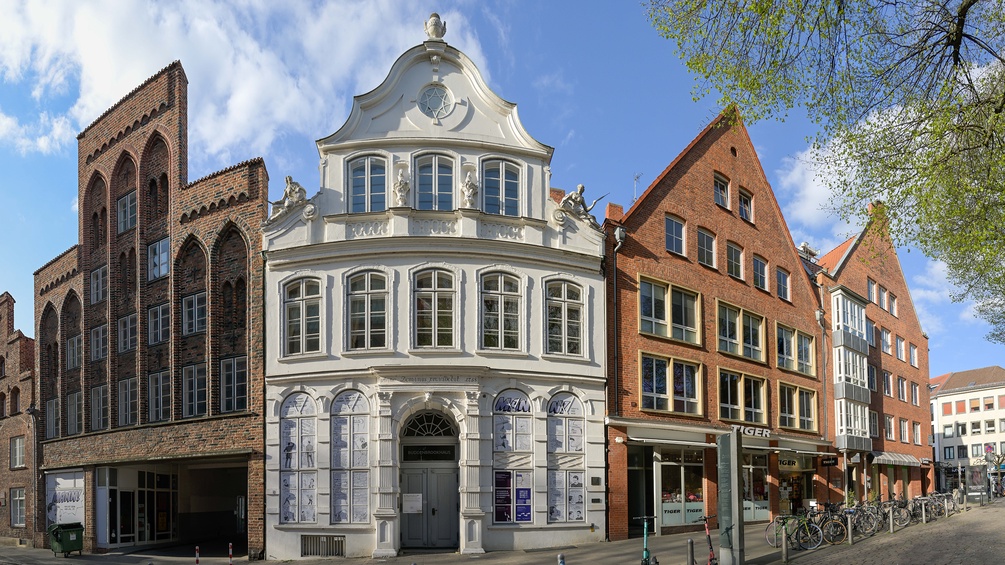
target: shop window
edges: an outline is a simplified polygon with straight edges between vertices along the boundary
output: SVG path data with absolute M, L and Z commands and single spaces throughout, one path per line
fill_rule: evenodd
M 526 394 L 517 390 L 509 389 L 498 394 L 493 404 L 493 441 L 494 455 L 493 482 L 494 496 L 493 519 L 494 523 L 529 523 L 533 521 L 532 505 L 533 473 L 526 465 L 530 465 L 530 458 L 525 457 L 532 452 L 532 435 L 533 419 L 530 401 Z
M 369 505 L 370 476 L 369 445 L 370 410 L 368 400 L 358 391 L 346 391 L 337 396 L 332 403 L 331 428 L 332 477 L 331 482 L 331 523 L 370 523 Z
M 315 458 L 317 411 L 315 400 L 305 393 L 293 393 L 285 399 L 280 410 L 279 450 L 278 457 L 280 465 L 280 523 L 316 523 L 317 467 Z
M 548 403 L 548 454 L 567 454 L 562 457 L 549 457 L 548 482 L 548 522 L 582 522 L 586 520 L 585 462 L 583 457 L 585 434 L 585 422 L 582 402 L 574 394 L 563 392 L 555 395 Z
M 660 469 L 661 485 L 660 502 L 662 519 L 661 526 L 675 526 L 688 524 L 694 521 L 695 517 L 704 514 L 703 471 L 703 450 L 673 448 L 662 450 Z

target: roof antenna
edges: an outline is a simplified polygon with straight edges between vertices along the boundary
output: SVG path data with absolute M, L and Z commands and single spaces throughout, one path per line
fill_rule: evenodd
M 633 181 L 634 181 L 633 188 L 633 204 L 637 199 L 637 187 L 639 179 L 642 177 L 643 173 L 639 172 L 634 174 Z

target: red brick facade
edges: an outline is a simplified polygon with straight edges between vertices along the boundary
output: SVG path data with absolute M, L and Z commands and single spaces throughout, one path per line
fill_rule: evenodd
M 163 466 L 158 472 L 176 477 L 179 502 L 170 509 L 171 537 L 182 540 L 216 533 L 245 536 L 239 526 L 219 526 L 208 534 L 204 525 L 234 512 L 229 502 L 191 503 L 199 489 L 229 482 L 235 469 L 242 476 L 234 494 L 245 498 L 248 552 L 253 560 L 264 550 L 263 431 L 262 294 L 258 281 L 262 270 L 260 226 L 267 213 L 268 176 L 262 159 L 253 159 L 189 184 L 187 177 L 187 79 L 180 63 L 174 62 L 126 96 L 79 135 L 78 198 L 80 212 L 79 243 L 35 272 L 35 312 L 40 378 L 39 426 L 42 471 L 53 473 L 70 468 L 84 468 L 85 551 L 94 551 L 100 543 L 115 545 L 116 537 L 101 543 L 96 528 L 98 470 L 105 467 L 135 471 L 152 460 Z M 82 429 L 71 429 L 69 395 L 82 395 Z M 79 363 L 70 360 L 67 349 L 79 334 Z M 188 466 L 192 461 L 222 470 L 212 476 Z M 123 529 L 120 545 L 143 542 L 141 533 L 129 539 Z M 137 520 L 138 529 L 151 528 L 152 515 Z M 58 414 L 58 421 L 47 422 L 48 414 Z M 158 504 L 158 521 L 166 511 Z M 137 513 L 144 511 L 140 493 Z
M 779 460 L 794 461 L 785 454 L 812 453 L 825 447 L 820 440 L 821 358 L 816 292 L 803 266 L 745 129 L 739 121 L 731 125 L 725 114 L 706 128 L 667 168 L 624 215 L 611 206 L 605 226 L 608 234 L 609 388 L 609 538 L 626 538 L 632 518 L 644 509 L 628 501 L 643 496 L 646 515 L 655 508 L 653 485 L 640 484 L 649 471 L 648 454 L 665 462 L 679 451 L 703 451 L 702 495 L 688 491 L 687 498 L 704 498 L 704 514 L 716 514 L 717 467 L 715 438 L 737 424 L 758 429 L 771 436 L 743 443 L 752 457 L 767 464 L 754 471 L 767 477 L 757 488 L 766 491 L 772 515 L 779 511 L 779 487 L 791 489 L 779 473 Z M 662 336 L 642 324 L 643 283 L 666 289 L 664 321 L 668 328 L 673 325 L 671 289 L 696 298 L 696 340 L 674 338 L 671 329 Z M 779 364 L 775 347 L 779 327 L 810 338 L 811 367 L 801 370 Z M 683 413 L 676 408 L 671 365 L 676 361 L 697 368 L 695 413 Z M 666 360 L 667 409 L 647 409 L 643 380 L 649 365 L 645 358 Z M 779 411 L 780 387 L 805 391 L 811 398 L 812 421 L 801 427 L 798 419 L 781 421 Z M 723 372 L 750 383 L 751 391 L 728 418 L 720 417 L 720 391 Z M 739 343 L 735 353 L 720 348 L 720 305 L 737 324 L 734 334 Z M 699 230 L 715 237 L 713 266 L 699 261 Z M 679 252 L 669 250 L 667 218 L 683 224 L 683 245 Z M 750 328 L 759 327 L 756 346 L 744 354 L 743 315 L 751 314 Z M 718 177 L 729 192 L 721 203 L 715 202 L 714 181 Z M 642 472 L 632 468 L 630 450 L 642 452 Z M 745 413 L 747 396 L 755 406 L 760 389 L 760 412 Z M 780 268 L 787 276 L 787 288 L 779 290 L 776 272 Z M 685 509 L 688 525 L 701 516 L 697 508 Z M 814 476 L 812 493 L 802 494 L 802 498 L 814 497 L 823 484 Z M 661 500 L 676 500 L 676 493 L 664 485 Z M 755 285 L 755 256 L 763 265 Z M 801 468 L 798 488 L 806 483 L 801 476 L 816 470 Z M 618 229 L 625 228 L 624 242 L 619 244 Z M 665 470 L 675 482 L 676 466 Z
M 32 482 L 36 450 L 30 409 L 35 406 L 34 340 L 23 335 L 22 331 L 14 329 L 14 298 L 6 291 L 0 294 L 0 502 L 0 539 L 7 538 L 19 542 L 30 543 L 34 536 L 36 524 L 32 519 L 35 510 L 34 495 L 38 485 Z M 24 523 L 13 523 L 12 516 L 16 497 L 20 501 L 23 495 Z
M 841 286 L 850 290 L 866 300 L 866 317 L 874 326 L 869 348 L 868 363 L 874 376 L 875 387 L 871 394 L 870 411 L 877 413 L 876 435 L 872 435 L 872 454 L 868 454 L 865 461 L 849 464 L 856 470 L 850 486 L 861 500 L 868 496 L 886 499 L 892 494 L 903 494 L 908 497 L 931 493 L 934 489 L 934 472 L 930 439 L 932 434 L 929 401 L 928 337 L 922 330 L 896 251 L 884 228 L 881 214 L 874 213 L 867 227 L 859 234 L 820 258 L 818 265 L 826 269 L 818 275 L 820 283 L 825 289 Z M 905 454 L 920 462 L 922 466 L 874 464 L 874 454 L 880 453 Z M 834 312 L 828 298 L 824 302 L 829 328 Z M 889 331 L 889 351 L 884 351 L 883 330 Z M 907 422 L 906 441 L 901 436 L 901 421 Z M 834 413 L 830 412 L 829 430 L 835 430 Z M 885 391 L 884 374 L 889 374 L 889 392 Z M 886 416 L 892 417 L 893 429 L 888 431 Z M 920 425 L 920 434 L 915 435 L 915 424 Z M 900 379 L 903 379 L 903 400 L 901 396 Z M 898 346 L 898 338 L 903 340 L 902 348 Z M 866 485 L 866 472 L 871 478 Z

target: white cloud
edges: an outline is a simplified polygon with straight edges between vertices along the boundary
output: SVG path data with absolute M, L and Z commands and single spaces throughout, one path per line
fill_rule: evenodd
M 557 91 L 567 95 L 572 95 L 574 91 L 573 85 L 565 79 L 561 72 L 556 72 L 538 77 L 533 83 L 534 88 L 544 95 L 554 95 Z
M 71 204 L 71 208 L 74 213 L 79 213 L 79 201 L 78 197 L 74 197 L 72 200 Z
M 834 223 L 834 217 L 824 209 L 830 198 L 830 191 L 822 177 L 820 168 L 814 157 L 814 150 L 810 148 L 782 159 L 782 168 L 776 172 L 780 180 L 780 190 L 786 198 L 784 216 L 790 221 L 809 226 Z

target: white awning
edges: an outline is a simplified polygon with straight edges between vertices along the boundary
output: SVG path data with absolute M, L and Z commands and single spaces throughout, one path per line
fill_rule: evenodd
M 891 452 L 873 451 L 872 454 L 874 458 L 872 464 L 879 464 L 896 465 L 907 466 L 920 467 L 921 465 L 919 460 L 913 456 L 899 453 Z

